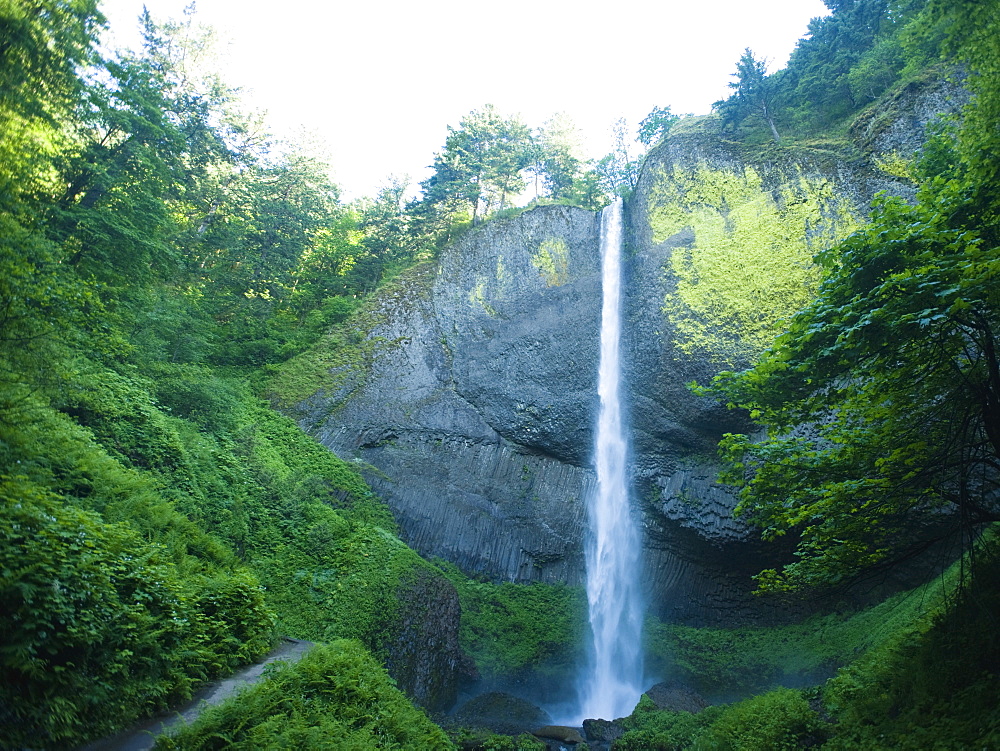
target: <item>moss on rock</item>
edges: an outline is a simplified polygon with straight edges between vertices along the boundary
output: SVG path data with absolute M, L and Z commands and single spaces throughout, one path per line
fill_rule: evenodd
M 832 180 L 807 174 L 795 166 L 772 185 L 768 174 L 751 166 L 735 169 L 717 168 L 703 162 L 690 166 L 664 168 L 650 191 L 649 219 L 654 243 L 673 241 L 676 245 L 664 273 L 673 280 L 661 309 L 675 330 L 679 348 L 687 355 L 704 355 L 721 364 L 733 364 L 732 351 L 755 355 L 771 343 L 780 326 L 779 322 L 811 299 L 821 276 L 811 257 L 819 250 L 847 235 L 860 223 L 851 203 L 836 196 Z

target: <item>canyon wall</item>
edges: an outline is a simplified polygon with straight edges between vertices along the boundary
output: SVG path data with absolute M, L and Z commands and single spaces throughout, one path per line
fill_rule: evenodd
M 293 406 L 302 426 L 339 455 L 357 462 L 374 490 L 394 509 L 404 541 L 424 555 L 446 558 L 468 571 L 499 580 L 582 583 L 586 496 L 595 484 L 591 465 L 601 301 L 597 213 L 563 206 L 545 206 L 477 227 L 444 251 L 437 262 L 413 269 L 374 298 L 365 312 L 307 356 L 313 377 L 308 394 Z M 905 168 L 932 117 L 957 106 L 960 96 L 941 86 L 913 86 L 898 93 L 890 112 L 859 118 L 848 141 L 787 146 L 730 142 L 715 117 L 684 118 L 647 158 L 638 186 L 627 204 L 623 294 L 623 365 L 632 450 L 630 468 L 635 502 L 645 533 L 647 590 L 653 611 L 665 618 L 693 623 L 743 623 L 771 619 L 767 601 L 752 597 L 751 574 L 780 560 L 788 550 L 766 545 L 730 514 L 736 502 L 730 490 L 716 483 L 715 445 L 723 432 L 747 430 L 743 416 L 689 390 L 688 382 L 706 383 L 720 370 L 745 367 L 768 344 L 784 318 L 809 299 L 820 278 L 811 256 L 857 228 L 878 191 L 911 196 Z

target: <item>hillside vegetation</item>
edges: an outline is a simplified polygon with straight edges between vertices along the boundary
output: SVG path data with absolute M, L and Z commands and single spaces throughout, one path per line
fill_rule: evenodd
M 95 42 L 102 20 L 95 0 L 0 3 L 0 414 L 0 747 L 70 748 L 189 697 L 199 685 L 267 653 L 279 634 L 325 642 L 297 666 L 278 669 L 250 693 L 211 712 L 161 747 L 448 748 L 454 743 L 394 686 L 382 668 L 398 630 L 399 588 L 418 574 L 451 579 L 462 603 L 462 645 L 490 678 L 571 662 L 580 650 L 579 593 L 566 588 L 473 582 L 452 567 L 425 561 L 399 541 L 391 514 L 350 465 L 317 444 L 261 397 L 277 368 L 315 345 L 353 347 L 345 321 L 366 314 L 365 296 L 490 215 L 506 213 L 529 173 L 544 187 L 536 199 L 596 207 L 633 186 L 637 165 L 617 153 L 589 166 L 573 155 L 571 126 L 557 119 L 534 131 L 486 106 L 450 131 L 420 198 L 408 202 L 399 183 L 354 204 L 342 203 L 322 161 L 304 145 L 274 143 L 231 88 L 212 73 L 210 33 L 191 16 L 165 23 L 145 17 L 143 49 L 101 59 Z M 915 77 L 958 70 L 974 98 L 959 120 L 944 125 L 918 159 L 901 165 L 919 189 L 917 204 L 882 200 L 866 226 L 817 258 L 825 281 L 753 370 L 721 375 L 709 392 L 752 412 L 770 438 L 728 437 L 729 478 L 744 486 L 740 510 L 769 536 L 798 534 L 800 556 L 784 570 L 761 572 L 761 589 L 775 591 L 830 586 L 919 552 L 945 534 L 959 539 L 965 556 L 931 588 L 860 614 L 846 613 L 786 630 L 708 631 L 651 623 L 650 649 L 689 683 L 724 700 L 760 692 L 796 676 L 812 688 L 781 688 L 694 715 L 659 711 L 641 702 L 615 748 L 962 748 L 998 746 L 998 557 L 990 526 L 999 519 L 1000 379 L 997 334 L 1000 323 L 1000 32 L 996 0 L 830 0 L 831 17 L 815 21 L 785 70 L 765 76 L 750 50 L 741 61 L 732 98 L 718 105 L 729 137 L 751 148 L 781 148 L 784 139 L 844 138 L 849 123 Z M 655 109 L 639 133 L 648 144 L 668 135 L 676 116 Z M 482 157 L 485 143 L 509 145 L 504 160 Z M 912 519 L 957 519 L 947 531 Z M 308 387 L 292 378 L 284 404 Z M 874 638 L 869 624 L 885 615 L 886 627 Z M 803 424 L 824 426 L 817 436 L 797 430 Z M 833 636 L 816 644 L 813 628 Z

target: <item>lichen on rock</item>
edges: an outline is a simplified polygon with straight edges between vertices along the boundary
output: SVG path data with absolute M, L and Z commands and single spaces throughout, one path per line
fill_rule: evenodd
M 531 262 L 539 271 L 548 287 L 563 285 L 569 281 L 569 249 L 564 238 L 551 238 L 542 242 L 537 253 L 532 256 Z
M 664 271 L 675 280 L 664 300 L 662 310 L 674 326 L 678 346 L 686 355 L 707 357 L 722 364 L 733 365 L 730 354 L 736 347 L 751 357 L 766 348 L 779 330 L 779 322 L 806 304 L 820 282 L 820 270 L 812 263 L 813 254 L 845 237 L 859 225 L 856 208 L 837 194 L 829 177 L 806 174 L 800 167 L 792 166 L 780 181 L 768 186 L 761 171 L 750 165 L 730 169 L 718 168 L 703 162 L 690 166 L 671 165 L 661 171 L 650 192 L 649 219 L 654 243 L 666 242 L 688 229 L 687 236 L 679 239 Z

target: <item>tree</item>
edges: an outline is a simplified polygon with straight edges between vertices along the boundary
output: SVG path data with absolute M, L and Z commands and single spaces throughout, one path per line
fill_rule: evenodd
M 723 441 L 730 479 L 743 486 L 738 511 L 763 528 L 766 539 L 797 532 L 799 560 L 778 571 L 764 571 L 759 580 L 768 589 L 837 584 L 868 570 L 889 567 L 949 538 L 972 542 L 984 525 L 1000 520 L 1000 284 L 1000 222 L 977 201 L 978 182 L 969 179 L 970 163 L 948 173 L 928 176 L 914 206 L 892 197 L 879 200 L 870 225 L 816 258 L 829 274 L 815 301 L 790 320 L 788 328 L 756 366 L 744 372 L 720 374 L 709 392 L 747 409 L 768 435 L 763 441 L 732 434 Z M 982 153 L 976 159 L 996 165 L 996 154 Z
M 97 304 L 93 287 L 77 277 L 63 262 L 62 250 L 49 231 L 56 196 L 63 187 L 59 167 L 78 147 L 65 126 L 82 99 L 86 86 L 78 71 L 94 60 L 97 31 L 104 22 L 93 1 L 39 0 L 0 3 L 0 204 L 0 421 L 9 420 L 11 411 L 31 392 L 61 383 L 67 372 L 67 342 L 81 336 L 94 323 Z
M 674 124 L 681 118 L 677 115 L 673 114 L 670 107 L 660 107 L 656 106 L 640 123 L 637 140 L 648 147 L 653 146 L 664 138 Z
M 1000 2 L 995 0 L 930 0 L 929 9 L 932 20 L 938 20 L 944 25 L 946 37 L 945 50 L 967 67 L 969 75 L 965 83 L 975 97 L 963 114 L 964 124 L 959 133 L 958 145 L 969 171 L 969 181 L 975 203 L 988 219 L 994 220 L 1000 210 L 1000 202 L 997 198 L 1000 185 L 1000 159 L 994 158 L 1000 151 L 1000 89 L 996 84 L 1000 73 Z
M 825 126 L 849 114 L 879 95 L 895 81 L 902 64 L 897 34 L 924 3 L 924 0 L 829 0 L 826 4 L 833 12 L 829 16 L 811 19 L 806 36 L 799 41 L 789 60 L 785 75 L 777 82 L 784 95 L 783 105 L 795 109 L 805 121 Z
M 58 239 L 66 246 L 69 264 L 106 282 L 145 281 L 171 274 L 178 263 L 168 236 L 173 224 L 166 202 L 176 196 L 184 179 L 184 136 L 174 120 L 170 101 L 165 97 L 162 76 L 144 59 L 127 55 L 118 61 L 104 61 L 104 71 L 96 71 L 85 101 L 78 111 L 78 138 L 84 147 L 62 168 L 66 187 L 59 201 Z
M 537 146 L 536 165 L 532 168 L 537 178 L 542 177 L 548 196 L 557 201 L 567 199 L 573 195 L 576 183 L 580 177 L 584 162 L 580 133 L 567 114 L 558 112 L 539 129 L 535 139 Z
M 0 4 L 0 134 L 0 211 L 17 211 L 15 203 L 22 198 L 37 199 L 51 190 L 52 162 L 66 141 L 61 129 L 65 118 L 78 103 L 84 84 L 77 71 L 93 59 L 98 30 L 105 23 L 93 0 L 25 0 L 13 3 L 8 0 Z
M 736 92 L 726 100 L 715 103 L 715 108 L 723 114 L 725 122 L 738 125 L 749 116 L 755 114 L 763 118 L 768 125 L 775 141 L 780 141 L 780 137 L 774 121 L 774 113 L 777 90 L 774 79 L 767 76 L 767 60 L 756 58 L 750 47 L 746 49 L 737 64 L 737 71 L 733 76 L 736 80 L 727 84 Z
M 422 183 L 425 201 L 444 208 L 447 213 L 456 215 L 467 206 L 474 223 L 494 210 L 501 210 L 507 206 L 510 198 L 525 188 L 523 173 L 534 161 L 533 144 L 529 129 L 516 117 L 506 118 L 500 115 L 493 106 L 488 104 L 480 111 L 474 111 L 464 118 L 457 129 L 448 126 L 449 134 L 443 151 L 435 156 L 432 176 Z
M 599 160 L 593 169 L 598 176 L 600 189 L 607 195 L 623 197 L 629 194 L 637 185 L 639 169 L 641 165 L 641 156 L 635 154 L 635 142 L 628 137 L 628 127 L 625 118 L 620 118 L 614 125 L 613 132 L 615 143 L 614 150 Z
M 182 199 L 173 201 L 174 214 L 184 215 L 189 236 L 181 242 L 187 255 L 197 256 L 199 241 L 217 217 L 223 204 L 241 190 L 240 179 L 252 173 L 272 145 L 261 114 L 244 111 L 238 91 L 225 83 L 217 73 L 220 62 L 217 35 L 212 28 L 196 22 L 193 4 L 184 9 L 182 20 L 154 21 L 147 10 L 140 17 L 143 39 L 142 58 L 158 75 L 170 114 L 184 138 L 183 169 L 184 188 Z

